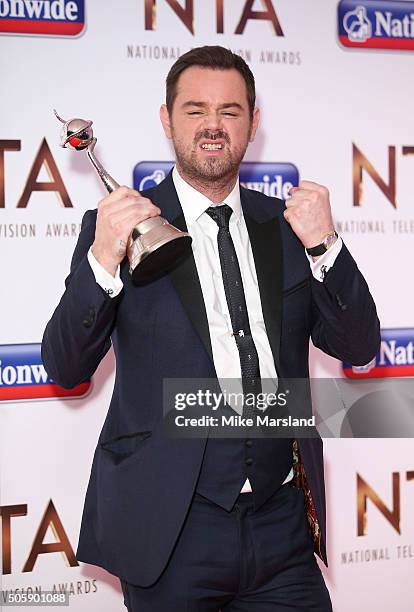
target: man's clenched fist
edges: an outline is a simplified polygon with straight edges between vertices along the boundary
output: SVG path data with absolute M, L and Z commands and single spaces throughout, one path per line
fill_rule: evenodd
M 117 268 L 125 256 L 129 237 L 134 227 L 139 223 L 149 218 L 160 215 L 161 210 L 148 199 L 144 197 L 137 191 L 122 185 L 98 203 L 95 238 L 92 248 L 92 252 L 97 261 L 111 274 L 115 276 Z
M 334 230 L 334 226 L 331 211 L 329 197 L 329 192 L 326 187 L 310 181 L 301 181 L 298 187 L 292 187 L 290 190 L 291 198 L 286 200 L 286 209 L 284 212 L 284 216 L 306 249 L 319 245 L 327 234 Z

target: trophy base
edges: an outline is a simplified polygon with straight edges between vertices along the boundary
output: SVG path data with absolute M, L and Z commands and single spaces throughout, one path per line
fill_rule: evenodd
M 141 258 L 134 268 L 131 264 L 129 271 L 133 284 L 139 284 L 155 278 L 159 276 L 172 267 L 175 262 L 180 259 L 191 246 L 192 238 L 187 234 L 183 233 L 183 235 L 175 238 L 159 246 L 153 251 L 143 254 Z

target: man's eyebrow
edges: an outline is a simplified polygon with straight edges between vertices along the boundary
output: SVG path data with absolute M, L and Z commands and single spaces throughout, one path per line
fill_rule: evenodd
M 190 100 L 182 104 L 182 108 L 195 107 L 200 108 L 204 108 L 209 105 L 204 102 Z M 220 110 L 230 108 L 236 108 L 243 111 L 243 107 L 237 102 L 228 102 L 230 103 L 225 103 L 221 105 L 218 107 Z
M 190 107 L 191 106 L 200 107 L 204 107 L 207 105 L 203 102 L 194 101 L 190 100 L 182 104 L 182 108 Z
M 231 103 L 227 103 L 220 105 L 220 109 L 232 108 L 236 108 L 240 110 L 243 110 L 243 106 L 240 104 L 236 102 L 229 102 Z

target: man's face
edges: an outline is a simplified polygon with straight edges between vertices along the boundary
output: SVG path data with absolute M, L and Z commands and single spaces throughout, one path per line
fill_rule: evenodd
M 221 70 L 194 66 L 187 69 L 180 75 L 177 85 L 177 94 L 170 116 L 164 104 L 161 108 L 161 119 L 167 137 L 172 139 L 176 155 L 178 167 L 190 178 L 205 180 L 216 180 L 234 176 L 237 172 L 248 145 L 249 141 L 253 141 L 259 120 L 259 112 L 256 108 L 252 118 L 249 109 L 245 82 L 241 74 L 235 69 Z

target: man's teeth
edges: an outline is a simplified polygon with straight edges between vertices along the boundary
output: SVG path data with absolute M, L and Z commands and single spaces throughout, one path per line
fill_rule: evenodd
M 217 150 L 222 149 L 222 144 L 214 144 L 206 143 L 201 145 L 201 148 L 209 150 Z

